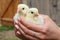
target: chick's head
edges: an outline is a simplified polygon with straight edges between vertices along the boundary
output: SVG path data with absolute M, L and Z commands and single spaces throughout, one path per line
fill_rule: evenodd
M 18 7 L 17 12 L 20 13 L 24 13 L 22 14 L 28 13 L 26 12 L 30 9 L 29 8 L 26 4 L 19 4 Z
M 36 8 L 30 8 L 28 12 L 28 13 L 31 17 L 35 17 L 38 16 L 39 12 L 38 14 L 38 9 Z

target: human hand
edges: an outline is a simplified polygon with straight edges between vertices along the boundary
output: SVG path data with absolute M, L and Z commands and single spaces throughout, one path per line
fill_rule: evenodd
M 32 40 L 36 40 L 45 39 L 50 39 L 48 40 L 53 39 L 58 39 L 56 40 L 60 39 L 60 30 L 58 26 L 50 19 L 51 18 L 45 15 L 40 15 L 43 16 L 44 20 L 44 24 L 42 25 L 38 25 L 27 21 L 22 17 L 18 19 L 16 23 L 17 23 L 18 27 L 18 29 L 17 27 L 18 31 L 24 35 L 24 37 L 28 38 Z M 22 30 L 22 31 L 21 32 L 21 30 Z

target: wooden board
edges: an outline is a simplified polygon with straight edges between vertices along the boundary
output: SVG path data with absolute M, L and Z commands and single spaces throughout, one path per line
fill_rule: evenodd
M 1 4 L 0 2 L 1 9 L 0 7 L 1 10 L 0 15 L 1 18 L 7 18 L 7 19 L 11 18 L 12 19 L 16 12 L 17 6 L 21 1 L 22 0 L 0 0 Z M 3 24 L 10 25 L 14 25 L 11 23 L 6 21 L 2 21 Z

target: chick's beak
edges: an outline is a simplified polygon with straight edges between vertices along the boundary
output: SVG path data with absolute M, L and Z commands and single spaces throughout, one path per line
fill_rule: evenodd
M 22 10 L 18 9 L 17 12 L 20 13 L 21 11 Z
M 38 13 L 35 13 L 35 17 L 38 16 Z
M 26 15 L 27 14 L 23 14 L 25 18 Z

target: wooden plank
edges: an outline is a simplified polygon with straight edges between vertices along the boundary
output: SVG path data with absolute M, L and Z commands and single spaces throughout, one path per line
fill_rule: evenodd
M 1 17 L 1 0 L 0 1 L 0 19 Z M 1 25 L 1 19 L 0 21 L 0 27 Z
M 8 9 L 7 9 L 7 11 L 5 10 L 6 12 L 4 12 L 4 15 L 2 16 L 2 18 L 10 18 L 10 16 L 13 16 L 11 15 L 13 10 L 11 7 L 11 6 L 14 6 L 12 5 L 13 2 L 10 5 L 7 6 Z M 2 24 L 11 25 L 11 23 L 6 21 L 2 21 Z M 6 1 L 7 2 L 7 1 Z M 10 3 L 10 2 L 9 3 Z M 7 4 L 7 3 L 6 3 Z M 4 4 L 3 5 L 4 5 Z M 9 7 L 9 8 L 8 7 Z
M 1 10 L 2 12 L 1 6 L 2 8 L 1 4 L 1 0 L 0 1 L 0 17 L 1 15 Z
M 12 14 L 14 11 L 13 7 L 14 8 L 13 2 L 12 2 L 8 9 L 3 17 L 6 18 L 6 17 L 9 18 L 11 17 L 12 19 L 12 15 L 14 14 Z
M 0 0 L 0 17 L 1 19 L 1 17 L 4 13 L 8 5 L 11 0 L 7 1 L 9 0 L 5 1 L 7 0 Z M 1 20 L 0 19 L 0 24 L 1 24 Z
M 1 0 L 1 15 L 0 15 L 1 17 L 4 13 L 9 4 L 11 0 Z
M 27 3 L 28 0 L 22 0 L 23 5 L 24 4 L 28 4 Z
M 7 11 L 3 17 L 3 18 L 12 19 L 13 19 L 13 15 L 14 16 L 16 12 L 17 6 L 21 1 L 19 0 L 13 0 L 13 1 L 9 7 Z M 5 21 L 2 21 L 3 24 L 9 25 L 13 25 L 13 23 Z
M 50 0 L 50 16 L 57 24 L 56 16 L 57 18 L 57 0 Z
M 57 0 L 57 10 L 56 19 L 58 24 L 60 25 L 60 0 Z
M 43 4 L 44 2 L 43 6 L 43 10 L 44 14 L 48 15 L 49 17 L 50 15 L 50 1 L 48 0 L 43 0 Z

